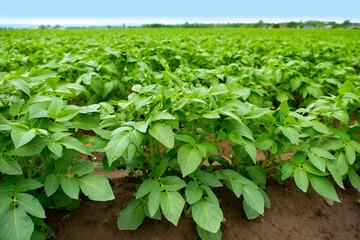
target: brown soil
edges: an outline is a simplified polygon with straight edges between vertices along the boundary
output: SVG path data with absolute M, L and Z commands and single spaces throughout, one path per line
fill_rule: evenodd
M 231 191 L 225 188 L 217 189 L 216 194 L 222 200 L 221 205 L 226 220 L 222 225 L 223 239 L 325 239 L 360 239 L 360 205 L 356 203 L 356 198 L 360 198 L 360 193 L 355 191 L 351 186 L 347 185 L 347 191 L 336 188 L 342 204 L 326 203 L 323 198 L 311 189 L 306 194 L 297 189 L 293 181 L 288 181 L 281 185 L 274 181 L 270 180 L 267 186 L 267 192 L 271 200 L 272 208 L 266 210 L 264 215 L 254 220 L 247 220 L 242 208 L 241 199 L 237 199 Z M 133 240 L 144 239 L 148 240 L 155 239 L 199 239 L 196 232 L 196 226 L 194 222 L 183 215 L 176 227 L 166 220 L 159 221 L 146 218 L 141 226 L 136 231 L 118 231 L 116 221 L 119 213 L 134 197 L 136 180 L 126 177 L 111 180 L 116 199 L 108 202 L 94 202 L 84 198 L 79 208 L 71 212 L 51 210 L 47 211 L 47 221 L 56 233 L 56 239 L 65 240 L 120 239 Z

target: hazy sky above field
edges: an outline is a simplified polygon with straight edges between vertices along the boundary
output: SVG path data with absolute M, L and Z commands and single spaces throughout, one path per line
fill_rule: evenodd
M 299 1 L 281 0 L 259 0 L 255 1 L 245 0 L 224 0 L 220 1 L 202 0 L 184 0 L 180 1 L 160 0 L 138 0 L 134 1 L 108 0 L 95 1 L 91 0 L 63 0 L 59 1 L 39 0 L 17 0 L 11 1 L 1 0 L 0 15 L 0 24 L 61 24 L 65 25 L 70 24 L 81 24 L 85 25 L 92 24 L 114 24 L 131 23 L 135 24 L 150 23 L 167 23 L 169 24 L 189 22 L 219 23 L 228 22 L 257 22 L 261 20 L 268 22 L 319 20 L 328 21 L 333 20 L 341 22 L 347 19 L 353 22 L 360 22 L 360 0 L 344 0 L 340 1 L 328 0 L 303 0 Z

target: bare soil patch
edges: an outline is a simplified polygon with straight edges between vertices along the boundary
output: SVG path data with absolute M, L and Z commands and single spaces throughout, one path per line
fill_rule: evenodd
M 281 185 L 270 179 L 266 189 L 271 200 L 272 208 L 266 210 L 264 215 L 254 220 L 247 220 L 242 207 L 242 199 L 237 199 L 231 191 L 225 188 L 216 189 L 216 194 L 221 201 L 221 205 L 226 221 L 222 225 L 223 239 L 296 239 L 360 239 L 360 204 L 356 204 L 356 198 L 360 198 L 360 193 L 355 191 L 350 185 L 346 185 L 346 191 L 336 188 L 342 203 L 334 203 L 332 207 L 319 195 L 312 188 L 306 193 L 301 192 L 292 181 L 288 181 Z M 116 199 L 108 202 L 94 202 L 84 198 L 79 208 L 71 212 L 67 211 L 48 210 L 47 215 L 47 221 L 56 233 L 56 239 L 61 240 L 89 240 L 96 239 L 133 240 L 169 239 L 173 240 L 198 239 L 195 222 L 182 215 L 177 228 L 165 219 L 161 221 L 146 218 L 142 225 L 136 231 L 118 231 L 116 222 L 118 215 L 134 197 L 135 185 L 140 181 L 127 177 L 111 179 L 112 185 Z

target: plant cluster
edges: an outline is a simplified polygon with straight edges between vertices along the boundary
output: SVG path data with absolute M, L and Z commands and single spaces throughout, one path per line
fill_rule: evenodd
M 81 192 L 91 200 L 106 201 L 115 199 L 108 180 L 105 176 L 91 174 L 95 168 L 104 168 L 106 172 L 123 168 L 130 176 L 142 179 L 134 198 L 120 214 L 117 222 L 119 230 L 133 230 L 140 226 L 145 217 L 159 219 L 163 216 L 176 226 L 182 213 L 195 221 L 200 239 L 221 239 L 220 225 L 224 217 L 214 188 L 226 186 L 239 198 L 247 217 L 253 219 L 264 213 L 264 208 L 272 207 L 265 188 L 269 176 L 280 182 L 292 177 L 300 189 L 306 193 L 309 185 L 322 196 L 339 202 L 333 183 L 344 189 L 343 181 L 348 181 L 360 192 L 360 134 L 359 118 L 360 94 L 360 67 L 359 33 L 355 31 L 310 31 L 299 37 L 294 31 L 222 30 L 149 30 L 145 29 L 111 30 L 52 30 L 46 33 L 38 31 L 0 31 L 0 238 L 4 240 L 23 239 L 43 239 L 52 237 L 53 233 L 44 221 L 46 209 L 75 209 L 81 202 Z M 93 155 L 106 152 L 101 163 L 94 161 Z M 280 158 L 284 153 L 292 153 L 291 161 Z M 258 151 L 264 152 L 265 160 L 258 161 Z

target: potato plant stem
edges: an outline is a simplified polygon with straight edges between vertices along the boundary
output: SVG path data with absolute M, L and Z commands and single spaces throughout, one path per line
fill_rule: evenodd
M 151 153 L 150 151 L 149 163 L 152 170 L 155 170 L 156 165 L 155 164 L 155 155 L 154 157 L 155 151 L 155 145 L 154 141 L 152 137 L 149 138 L 150 144 L 150 149 Z

